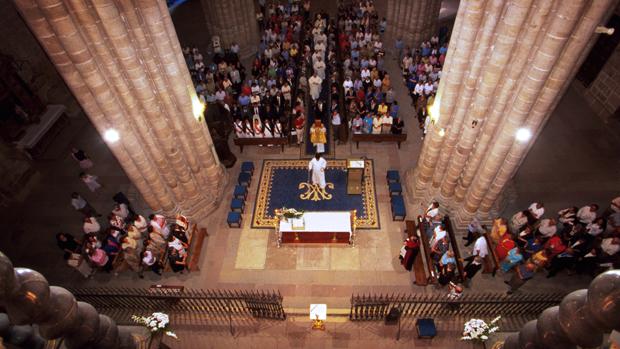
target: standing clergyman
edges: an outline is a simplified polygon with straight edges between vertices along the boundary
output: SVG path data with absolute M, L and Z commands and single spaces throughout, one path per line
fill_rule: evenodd
M 325 169 L 327 165 L 326 160 L 321 157 L 320 153 L 316 153 L 315 156 L 309 163 L 308 169 L 312 172 L 311 181 L 313 185 L 318 185 L 322 189 L 324 189 L 326 185 L 325 174 Z

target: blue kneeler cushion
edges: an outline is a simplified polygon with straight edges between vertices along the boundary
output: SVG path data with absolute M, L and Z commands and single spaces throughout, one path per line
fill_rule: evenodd
M 252 228 L 273 228 L 277 220 L 274 216 L 274 210 L 284 207 L 307 211 L 339 211 L 356 210 L 356 228 L 361 229 L 378 229 L 380 226 L 374 179 L 374 169 L 372 160 L 366 160 L 364 172 L 364 178 L 361 195 L 350 195 L 346 193 L 347 174 L 346 165 L 348 160 L 327 160 L 326 179 L 327 186 L 324 192 L 317 193 L 308 185 L 309 179 L 308 160 L 264 160 L 260 178 L 252 220 Z

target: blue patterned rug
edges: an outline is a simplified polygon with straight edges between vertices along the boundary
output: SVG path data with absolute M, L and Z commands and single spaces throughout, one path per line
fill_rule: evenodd
M 265 160 L 263 164 L 252 221 L 252 228 L 273 228 L 276 222 L 274 215 L 274 209 L 285 207 L 309 211 L 334 211 L 357 210 L 356 217 L 357 227 L 361 229 L 379 229 L 380 225 L 375 192 L 373 160 L 366 160 L 364 172 L 364 181 L 361 195 L 348 195 L 346 191 L 347 175 L 346 160 L 327 160 L 326 178 L 327 186 L 324 191 L 319 190 L 314 186 L 309 185 L 308 160 Z

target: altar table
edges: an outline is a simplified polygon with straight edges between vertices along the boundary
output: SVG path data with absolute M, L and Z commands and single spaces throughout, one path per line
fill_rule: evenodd
M 294 228 L 291 220 L 280 220 L 276 227 L 276 231 L 278 239 L 278 247 L 283 243 L 346 243 L 353 244 L 355 235 L 355 211 L 329 211 L 327 212 L 305 212 L 301 218 L 304 222 L 304 226 L 300 228 Z

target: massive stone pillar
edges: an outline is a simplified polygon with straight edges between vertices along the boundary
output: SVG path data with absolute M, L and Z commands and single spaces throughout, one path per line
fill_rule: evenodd
M 184 213 L 198 220 L 216 206 L 222 192 L 224 173 L 213 148 L 211 139 L 205 125 L 195 119 L 192 108 L 193 86 L 165 2 L 154 0 L 102 0 L 93 2 L 82 0 L 15 0 L 18 9 L 100 134 L 111 128 L 116 129 L 120 135 L 120 140 L 108 144 L 123 168 L 150 207 L 165 214 Z
M 407 175 L 408 189 L 420 200 L 438 200 L 462 223 L 477 215 L 483 218 L 489 214 L 506 183 L 512 178 L 535 139 L 516 139 L 517 130 L 536 136 L 544 126 L 548 118 L 571 81 L 595 39 L 594 29 L 603 22 L 617 0 L 586 1 L 508 0 L 467 0 L 461 2 L 444 69 L 445 78 L 441 81 L 434 104 L 430 109 L 433 123 L 427 136 L 416 168 Z
M 441 0 L 387 0 L 387 25 L 386 32 L 388 39 L 387 44 L 393 45 L 394 41 L 400 37 L 406 45 L 412 45 L 409 47 L 418 47 L 422 41 L 429 40 L 432 36 L 437 34 L 437 23 L 441 6 Z
M 240 47 L 240 56 L 244 58 L 256 53 L 259 37 L 258 23 L 256 19 L 254 0 L 228 0 L 224 1 L 216 0 L 202 0 L 201 2 L 205 15 L 207 28 L 209 37 L 219 36 L 222 48 L 227 50 L 232 42 L 238 43 Z

